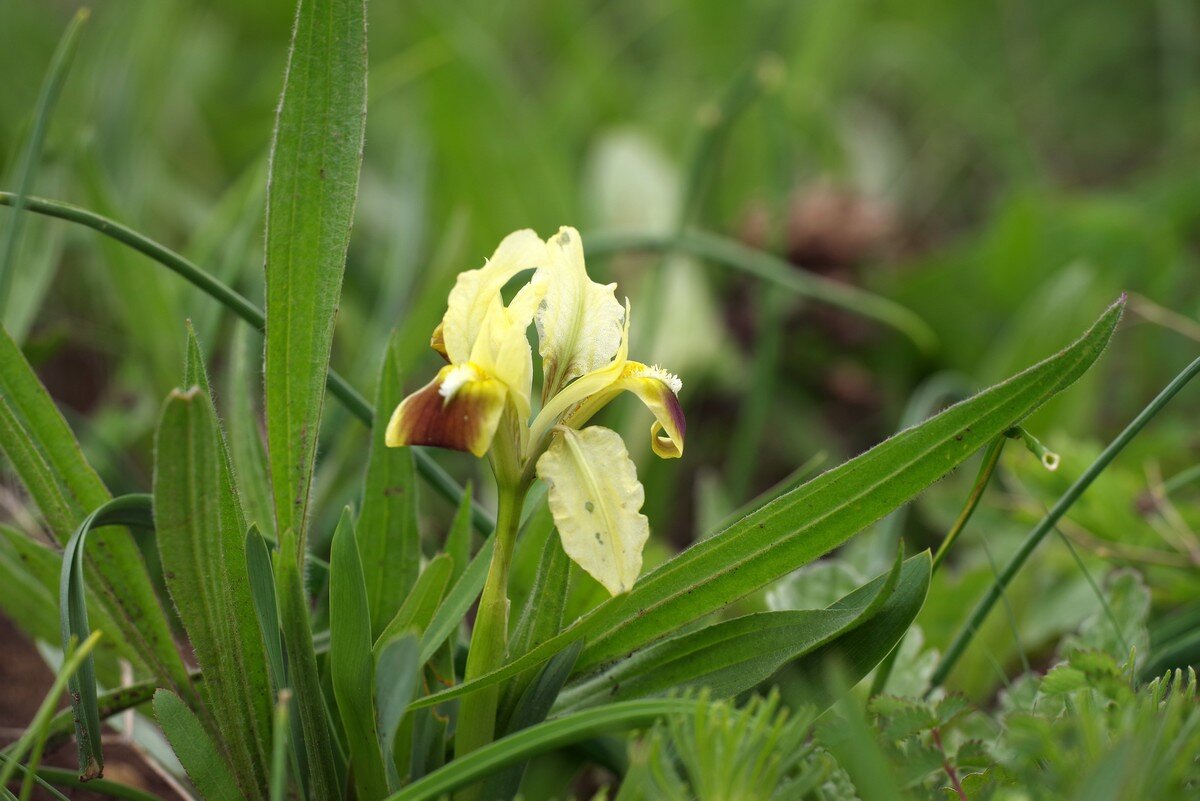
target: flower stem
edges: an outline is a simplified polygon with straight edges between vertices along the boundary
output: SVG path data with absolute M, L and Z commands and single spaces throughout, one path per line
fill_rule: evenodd
M 525 491 L 520 487 L 500 486 L 493 557 L 476 616 L 467 661 L 464 680 L 469 681 L 502 666 L 506 655 L 509 602 L 507 591 L 509 572 Z M 460 757 L 491 742 L 494 737 L 496 715 L 501 687 L 493 686 L 480 689 L 464 697 L 460 704 L 455 737 L 455 754 Z

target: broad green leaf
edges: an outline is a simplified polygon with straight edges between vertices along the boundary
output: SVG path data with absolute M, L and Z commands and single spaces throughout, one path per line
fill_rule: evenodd
M 415 467 L 411 451 L 407 448 L 388 448 L 385 443 L 385 422 L 404 395 L 397 356 L 398 341 L 393 333 L 383 360 L 378 383 L 375 418 L 365 480 L 361 511 L 356 529 L 363 565 L 375 638 L 380 635 L 384 626 L 397 612 L 417 577 L 420 560 L 420 535 L 417 525 L 417 488 Z
M 262 794 L 267 789 L 271 695 L 263 643 L 259 635 L 246 558 L 245 522 L 235 491 L 229 461 L 203 375 L 197 347 L 188 360 L 199 386 L 172 393 L 165 403 L 157 433 L 154 483 L 157 541 L 167 585 L 204 675 L 199 691 L 219 728 L 210 729 L 227 753 L 244 795 Z
M 393 757 L 398 730 L 417 688 L 420 666 L 418 659 L 418 641 L 413 635 L 404 635 L 385 643 L 378 656 L 375 674 L 375 699 L 377 723 L 390 789 L 394 790 L 399 786 L 401 779 Z
M 358 795 L 364 798 L 379 798 L 386 795 L 387 787 L 373 704 L 374 662 L 371 619 L 362 566 L 350 511 L 346 508 L 334 534 L 330 562 L 330 641 L 329 662 L 330 678 L 348 744 L 351 769 Z
M 707 688 L 714 698 L 735 696 L 770 678 L 782 667 L 871 621 L 901 585 L 917 587 L 922 600 L 928 583 L 929 561 L 923 554 L 902 564 L 898 559 L 892 570 L 868 583 L 828 609 L 756 613 L 717 623 L 705 628 L 659 641 L 566 690 L 559 699 L 559 709 L 577 709 L 617 700 L 627 700 L 694 686 Z
M 158 690 L 154 696 L 154 712 L 157 720 L 192 783 L 205 801 L 245 801 L 237 783 L 221 755 L 219 747 L 214 742 L 197 717 L 179 697 L 167 690 Z
M 639 648 L 719 609 L 821 556 L 917 494 L 1071 384 L 1100 356 L 1115 328 L 1125 304 L 1118 302 L 1108 309 L 1085 335 L 1060 353 L 902 433 L 771 502 L 721 532 L 698 543 L 642 578 L 629 593 L 610 599 L 556 637 L 495 672 L 420 700 L 418 706 L 432 705 L 507 678 L 540 663 L 579 637 L 587 641 L 576 670 L 583 672 Z
M 438 610 L 449 581 L 453 568 L 453 560 L 446 554 L 441 554 L 429 562 L 418 578 L 416 583 L 398 611 L 375 642 L 375 649 L 380 649 L 389 641 L 406 633 L 415 633 L 418 637 L 426 631 Z
M 301 761 L 307 766 L 307 785 L 310 798 L 337 798 L 341 786 L 333 752 L 333 745 L 312 638 L 308 606 L 298 560 L 294 533 L 288 528 L 282 534 L 279 548 L 274 555 L 274 571 L 279 616 L 290 687 L 293 694 L 304 756 Z
M 266 220 L 265 386 L 267 434 L 277 531 L 293 530 L 300 553 L 304 550 L 309 496 L 328 366 L 355 201 L 364 140 L 367 54 L 364 0 L 299 0 L 270 158 Z
M 64 544 L 90 513 L 113 498 L 83 456 L 79 444 L 17 345 L 4 330 L 0 330 L 0 445 L 57 540 Z M 87 583 L 119 629 L 107 633 L 111 639 L 123 638 L 137 658 L 137 666 L 145 668 L 185 697 L 193 696 L 186 668 L 175 646 L 165 614 L 157 599 L 138 548 L 125 528 L 110 527 L 96 534 L 103 546 L 89 551 L 86 570 Z

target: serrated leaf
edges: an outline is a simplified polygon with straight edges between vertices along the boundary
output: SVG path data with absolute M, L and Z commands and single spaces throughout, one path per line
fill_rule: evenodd
M 310 488 L 334 326 L 355 203 L 365 128 L 367 60 L 364 0 L 299 0 L 270 157 L 266 219 L 265 388 L 268 449 L 277 531 L 294 530 L 296 543 L 303 553 Z
M 642 578 L 629 593 L 608 600 L 561 634 L 499 670 L 417 702 L 420 706 L 433 705 L 513 676 L 547 659 L 578 637 L 587 641 L 576 670 L 585 671 L 643 646 L 722 607 L 819 557 L 908 500 L 1075 381 L 1102 353 L 1120 317 L 1124 303 L 1113 304 L 1079 340 L 1060 353 L 902 433 L 771 502 L 721 532 L 697 544 Z
M 271 725 L 271 693 L 263 644 L 258 631 L 245 552 L 245 522 L 233 485 L 233 479 L 211 400 L 200 385 L 186 391 L 174 391 L 166 401 L 157 433 L 154 490 L 158 547 L 167 586 L 206 679 L 200 685 L 201 695 L 220 728 L 209 729 L 225 750 L 245 796 L 266 793 Z M 193 350 L 192 377 L 207 387 L 197 349 Z
M 884 735 L 891 740 L 904 740 L 915 735 L 932 729 L 939 724 L 932 704 L 919 699 L 911 699 L 885 695 L 874 697 L 870 704 L 870 710 L 882 719 L 878 722 Z

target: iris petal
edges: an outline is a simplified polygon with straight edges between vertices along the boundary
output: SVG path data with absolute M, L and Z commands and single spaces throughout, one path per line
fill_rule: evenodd
M 444 366 L 433 381 L 410 395 L 396 408 L 388 424 L 384 440 L 388 446 L 426 445 L 470 452 L 479 458 L 485 455 L 491 444 L 509 395 L 506 385 L 470 364 Z

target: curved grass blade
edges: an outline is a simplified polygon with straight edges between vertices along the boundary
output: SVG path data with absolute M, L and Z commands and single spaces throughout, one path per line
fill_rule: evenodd
M 24 207 L 39 162 L 48 125 L 75 52 L 80 29 L 90 16 L 90 9 L 79 8 L 69 23 L 52 56 L 39 94 L 32 128 L 18 165 L 17 190 L 11 218 L 0 247 L 0 319 L 5 317 L 16 256 L 24 223 Z
M 621 702 L 552 719 L 522 730 L 474 750 L 388 797 L 385 801 L 427 801 L 474 782 L 508 766 L 556 748 L 589 739 L 598 735 L 642 727 L 666 715 L 695 713 L 695 702 L 681 699 L 654 699 Z
M 372 650 L 372 628 L 368 597 L 351 514 L 348 507 L 343 513 L 333 537 L 330 564 L 330 640 L 329 663 L 330 678 L 346 737 L 354 782 L 358 795 L 365 798 L 379 798 L 387 794 L 388 786 L 385 776 L 372 695 L 369 689 L 374 686 L 374 660 Z
M 576 639 L 587 640 L 576 669 L 582 672 L 637 649 L 740 598 L 821 556 L 908 500 L 1075 381 L 1099 357 L 1113 333 L 1124 306 L 1124 299 L 1111 306 L 1079 340 L 1054 356 L 904 432 L 773 501 L 723 531 L 695 545 L 642 578 L 629 593 L 609 599 L 559 635 L 497 671 L 420 700 L 416 706 L 432 705 L 508 678 L 542 662 Z
M 72 642 L 86 641 L 91 634 L 87 610 L 83 566 L 85 545 L 89 534 L 93 529 L 109 525 L 133 525 L 153 529 L 152 501 L 149 495 L 127 495 L 112 500 L 102 505 L 84 520 L 65 546 L 59 591 L 61 639 L 64 652 L 68 651 Z M 68 686 L 75 723 L 80 771 L 84 777 L 96 777 L 102 773 L 101 728 L 98 706 L 94 661 L 89 653 L 83 659 L 78 669 L 69 679 Z
M 367 36 L 364 0 L 300 0 L 297 5 L 292 41 L 271 151 L 267 192 L 264 390 L 268 447 L 277 531 L 294 530 L 300 554 L 305 550 L 308 504 L 334 327 L 356 198 L 366 119 Z
M 243 801 L 244 797 L 239 790 L 238 784 L 216 745 L 197 717 L 179 697 L 167 690 L 158 690 L 154 696 L 154 712 L 157 720 L 192 783 L 205 801 Z
M 79 445 L 61 413 L 12 338 L 0 326 L 0 446 L 57 539 L 65 545 L 89 514 L 112 501 L 112 496 L 84 458 Z M 84 569 L 88 585 L 119 629 L 108 633 L 111 640 L 125 640 L 117 647 L 136 655 L 136 664 L 152 672 L 160 681 L 186 697 L 194 697 L 185 664 L 176 649 L 165 614 L 157 598 L 138 547 L 128 532 L 113 528 L 101 534 L 105 546 L 90 553 Z
M 683 253 L 739 270 L 800 296 L 840 308 L 883 323 L 905 335 L 924 353 L 933 353 L 937 347 L 937 337 L 928 324 L 915 313 L 892 300 L 856 287 L 796 269 L 793 265 L 768 252 L 754 249 L 731 239 L 699 230 L 685 230 L 678 235 L 666 234 L 643 234 L 633 235 L 593 234 L 584 238 L 587 257 L 593 258 L 628 252 Z
M 111 219 L 71 204 L 32 196 L 26 198 L 26 210 L 89 227 L 147 256 L 155 262 L 171 270 L 204 292 L 261 332 L 265 324 L 263 312 L 246 298 L 175 251 Z M 423 448 L 411 448 L 417 470 L 437 493 L 456 506 L 462 501 L 463 489 Z M 326 379 L 327 389 L 352 415 L 368 426 L 373 424 L 374 413 L 369 402 L 335 371 L 329 370 Z M 491 515 L 477 506 L 471 506 L 471 521 L 476 530 L 486 535 L 494 529 L 495 522 Z M 13 193 L 0 191 L 0 206 L 12 206 L 17 198 Z

